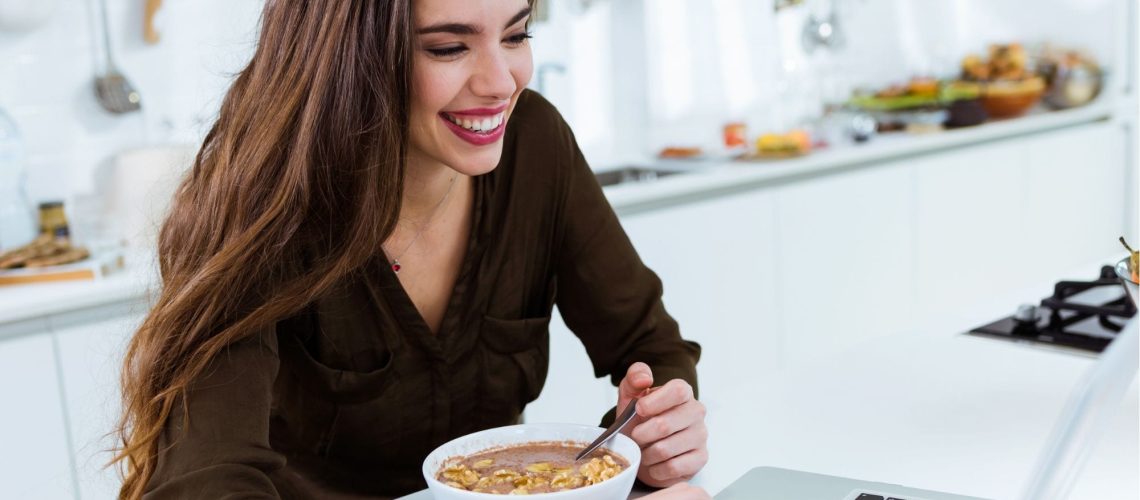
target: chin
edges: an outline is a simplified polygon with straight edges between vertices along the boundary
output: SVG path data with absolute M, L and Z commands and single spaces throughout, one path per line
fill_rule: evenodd
M 488 151 L 477 155 L 455 158 L 450 161 L 444 162 L 454 170 L 468 176 L 476 176 L 486 174 L 494 170 L 500 162 L 502 151 L 500 146 L 492 151 Z

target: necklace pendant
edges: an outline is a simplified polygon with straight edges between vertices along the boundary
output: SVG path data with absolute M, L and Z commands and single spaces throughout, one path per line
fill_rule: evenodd
M 397 258 L 397 260 L 393 260 L 391 267 L 394 272 L 394 273 L 398 274 L 401 269 L 401 266 Z

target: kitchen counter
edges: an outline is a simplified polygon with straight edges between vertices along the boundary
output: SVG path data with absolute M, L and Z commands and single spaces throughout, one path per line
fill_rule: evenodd
M 686 173 L 652 181 L 624 183 L 606 188 L 607 197 L 619 215 L 635 214 L 660 208 L 770 186 L 798 182 L 842 172 L 884 164 L 889 161 L 1103 121 L 1111 119 L 1115 110 L 1110 103 L 1102 100 L 1083 107 L 1057 111 L 1039 111 L 1019 118 L 996 121 L 977 126 L 924 134 L 894 133 L 875 136 L 867 144 L 845 145 L 813 152 L 803 157 L 760 161 L 708 160 L 672 160 L 650 159 L 623 163 L 682 171 Z M 598 171 L 608 170 L 604 165 L 594 165 Z
M 832 356 L 778 370 L 750 369 L 738 372 L 729 383 L 702 386 L 702 400 L 708 408 L 710 462 L 692 482 L 715 494 L 755 466 L 772 466 L 989 498 L 1016 499 L 1030 476 L 1071 391 L 1096 357 L 960 334 L 975 325 L 990 310 L 961 315 L 963 323 L 877 339 Z M 1133 499 L 1140 497 L 1135 471 L 1140 467 L 1138 448 L 1138 389 L 1134 379 L 1124 403 L 1094 448 L 1079 477 L 1070 498 Z M 404 498 L 426 500 L 432 497 L 425 491 Z M 993 310 L 1010 306 L 998 299 Z M 1026 299 L 1009 297 L 1009 304 Z
M 146 252 L 131 252 L 124 256 L 127 266 L 125 270 L 94 281 L 78 281 L 6 286 L 0 287 L 0 339 L 43 330 L 46 322 L 51 318 L 52 326 L 58 327 L 84 321 L 88 313 L 105 316 L 128 312 L 142 312 L 148 296 L 158 281 L 154 256 Z

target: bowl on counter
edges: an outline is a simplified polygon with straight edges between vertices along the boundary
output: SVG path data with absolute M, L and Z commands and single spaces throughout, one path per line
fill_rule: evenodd
M 1023 80 L 999 80 L 982 83 L 980 87 L 980 104 L 991 118 L 1009 118 L 1022 115 L 1039 102 L 1045 90 L 1045 80 L 1039 76 L 1034 76 Z
M 1115 271 L 1118 277 L 1121 281 L 1133 304 L 1140 306 L 1140 282 L 1138 282 L 1136 273 L 1134 273 L 1130 266 L 1130 258 L 1126 257 L 1118 262 L 1115 267 Z
M 584 448 L 606 429 L 586 425 L 547 423 L 536 423 L 499 427 L 469 434 L 443 444 L 430 453 L 423 462 L 422 473 L 435 500 L 464 500 L 505 498 L 501 495 L 468 491 L 447 485 L 436 478 L 438 473 L 457 458 L 473 455 L 487 450 L 534 443 L 572 443 Z M 631 439 L 619 432 L 601 448 L 620 456 L 628 462 L 628 466 L 614 477 L 599 483 L 574 489 L 549 493 L 533 493 L 527 497 L 555 500 L 606 500 L 627 498 L 632 490 L 641 457 L 640 447 Z

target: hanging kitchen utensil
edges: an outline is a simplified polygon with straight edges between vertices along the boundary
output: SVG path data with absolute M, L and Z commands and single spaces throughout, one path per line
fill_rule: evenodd
M 806 53 L 810 54 L 817 48 L 832 50 L 841 49 L 845 43 L 845 38 L 834 6 L 826 17 L 817 17 L 814 13 L 809 15 L 802 33 L 801 42 Z
M 144 15 L 144 21 L 143 36 L 145 43 L 152 45 L 159 43 L 161 37 L 154 24 L 154 20 L 157 12 L 162 6 L 162 0 L 146 0 Z
M 96 96 L 100 104 L 107 110 L 113 113 L 120 114 L 136 111 L 141 108 L 141 96 L 121 73 L 114 64 L 110 42 L 109 25 L 107 17 L 106 0 L 97 0 L 100 19 L 99 25 L 102 30 L 106 65 L 102 74 L 96 76 L 95 83 Z

